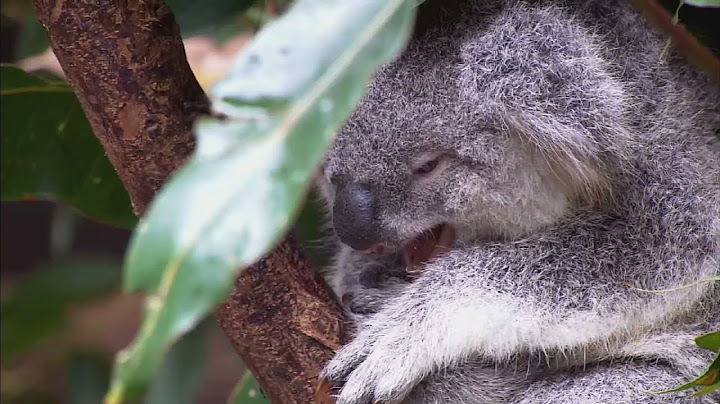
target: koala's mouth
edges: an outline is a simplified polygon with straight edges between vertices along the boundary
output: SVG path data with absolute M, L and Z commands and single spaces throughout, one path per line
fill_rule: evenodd
M 450 248 L 456 236 L 455 228 L 451 224 L 444 223 L 436 226 L 423 232 L 414 238 L 401 244 L 400 249 L 395 245 L 383 242 L 376 244 L 362 252 L 369 254 L 378 254 L 382 255 L 397 254 L 401 256 L 406 265 L 406 270 L 410 272 L 418 270 L 429 261 L 434 258 L 447 252 Z
M 399 252 L 405 262 L 408 273 L 409 272 L 418 270 L 429 261 L 434 258 L 447 252 L 455 238 L 455 229 L 450 224 L 441 224 L 424 232 L 417 237 L 402 245 Z

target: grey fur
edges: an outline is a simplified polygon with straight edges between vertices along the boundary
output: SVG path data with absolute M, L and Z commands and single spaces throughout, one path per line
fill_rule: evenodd
M 679 394 L 654 395 L 644 392 L 674 386 L 700 373 L 709 361 L 707 353 L 695 347 L 692 336 L 720 328 L 720 288 L 710 281 L 667 293 L 646 293 L 634 288 L 668 289 L 720 274 L 720 92 L 715 84 L 693 70 L 673 51 L 658 61 L 663 41 L 625 1 L 596 0 L 585 2 L 468 2 L 457 16 L 412 42 L 399 59 L 383 68 L 332 146 L 318 184 L 328 204 L 331 222 L 334 187 L 340 180 L 368 183 L 379 202 L 379 228 L 384 240 L 401 244 L 440 223 L 453 223 L 459 235 L 450 251 L 427 264 L 420 273 L 408 277 L 397 258 L 366 255 L 341 245 L 328 277 L 338 296 L 347 295 L 358 332 L 329 364 L 322 375 L 339 384 L 338 403 L 403 402 L 408 404 L 505 402 L 510 403 L 717 403 L 718 395 L 688 401 Z M 431 176 L 417 178 L 411 168 L 442 154 L 440 166 Z

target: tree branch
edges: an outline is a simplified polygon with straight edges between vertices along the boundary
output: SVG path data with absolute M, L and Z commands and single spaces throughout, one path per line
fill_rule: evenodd
M 644 16 L 652 24 L 653 24 L 672 40 L 674 45 L 692 65 L 708 74 L 716 82 L 720 83 L 720 60 L 712 52 L 709 48 L 704 45 L 696 38 L 681 24 L 674 22 L 672 17 L 657 0 L 633 0 L 633 4 Z
M 36 12 L 49 37 L 51 46 L 77 96 L 92 127 L 129 194 L 136 214 L 142 215 L 156 192 L 172 172 L 183 164 L 193 149 L 192 123 L 199 114 L 208 112 L 209 102 L 188 66 L 178 28 L 169 9 L 162 0 L 121 0 L 110 2 L 94 2 L 74 0 L 33 0 Z M 232 295 L 217 311 L 215 316 L 239 354 L 274 403 L 315 403 L 314 393 L 318 372 L 339 346 L 341 339 L 342 312 L 322 281 L 311 272 L 305 258 L 296 243 L 287 239 L 272 253 L 238 277 Z

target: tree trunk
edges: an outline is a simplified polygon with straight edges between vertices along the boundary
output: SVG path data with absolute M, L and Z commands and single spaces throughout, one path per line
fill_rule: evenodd
M 71 0 L 33 0 L 37 15 L 47 32 L 51 46 L 77 96 L 92 127 L 129 194 L 136 214 L 142 215 L 155 193 L 173 171 L 183 164 L 193 149 L 192 123 L 198 115 L 209 112 L 208 101 L 187 64 L 183 45 L 171 11 L 162 0 L 120 0 L 111 2 Z M 241 357 L 274 403 L 309 403 L 328 400 L 327 396 L 317 401 L 314 396 L 318 372 L 339 346 L 341 339 L 342 312 L 322 281 L 310 270 L 306 260 L 296 243 L 288 239 L 269 255 L 237 278 L 232 295 L 214 314 Z

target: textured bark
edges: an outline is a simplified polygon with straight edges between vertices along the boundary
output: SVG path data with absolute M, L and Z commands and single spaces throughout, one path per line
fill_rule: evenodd
M 330 291 L 313 275 L 303 255 L 290 240 L 278 247 L 275 252 L 252 267 L 236 280 L 233 294 L 216 312 L 216 317 L 236 349 L 273 403 L 295 403 L 299 404 L 332 402 L 327 394 L 319 394 L 315 402 L 313 398 L 318 387 L 316 377 L 341 344 L 341 321 L 339 305 L 328 311 L 328 302 L 334 301 Z
M 106 1 L 74 0 L 33 0 L 38 18 L 47 31 L 51 46 L 78 98 L 96 136 L 100 141 L 129 194 L 136 214 L 142 215 L 155 193 L 173 171 L 182 165 L 193 149 L 192 123 L 198 115 L 208 111 L 208 101 L 188 66 L 178 28 L 168 7 L 160 0 L 128 0 Z M 258 264 L 248 269 L 237 279 L 232 296 L 217 310 L 216 317 L 240 355 L 275 404 L 315 402 L 314 391 L 318 372 L 340 344 L 342 312 L 320 279 L 313 275 L 297 245 L 287 239 L 272 253 Z
M 95 133 L 128 191 L 136 214 L 141 215 L 154 194 L 172 171 L 179 167 L 193 149 L 194 142 L 190 127 L 197 115 L 208 110 L 208 101 L 187 64 L 179 30 L 168 7 L 161 1 L 126 0 L 122 1 L 35 0 L 34 4 L 40 21 L 47 31 L 51 46 L 76 94 Z

